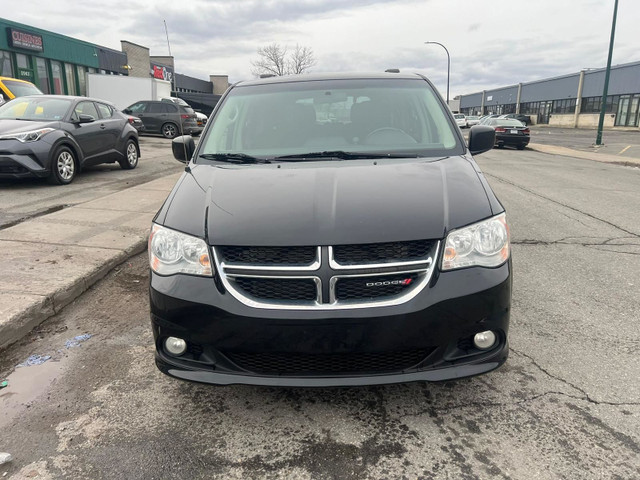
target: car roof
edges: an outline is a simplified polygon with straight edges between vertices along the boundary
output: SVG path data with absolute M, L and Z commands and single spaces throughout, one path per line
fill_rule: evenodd
M 384 79 L 391 80 L 396 79 L 419 80 L 424 80 L 425 78 L 418 74 L 388 73 L 373 72 L 353 73 L 347 73 L 340 72 L 336 73 L 301 74 L 297 75 L 276 76 L 254 80 L 250 80 L 238 82 L 235 86 L 248 86 L 268 84 L 281 83 L 304 82 L 328 80 L 346 80 L 369 79 Z
M 18 97 L 19 99 L 23 99 L 34 98 L 40 100 L 49 98 L 52 99 L 60 99 L 77 100 L 94 101 L 102 103 L 113 106 L 113 103 L 109 101 L 101 99 L 89 97 L 79 96 L 63 95 L 45 94 L 40 95 L 30 95 Z
M 10 80 L 33 85 L 33 83 L 28 81 L 11 77 L 0 76 L 0 81 Z

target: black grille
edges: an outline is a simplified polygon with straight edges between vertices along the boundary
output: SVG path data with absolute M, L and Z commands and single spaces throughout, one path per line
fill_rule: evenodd
M 427 240 L 420 240 L 416 241 L 379 243 L 373 244 L 338 245 L 334 247 L 334 259 L 339 263 L 344 265 L 393 262 L 418 260 L 427 257 L 432 246 L 432 242 Z
M 242 369 L 259 374 L 300 375 L 339 374 L 371 374 L 389 372 L 398 372 L 416 367 L 420 363 L 425 359 L 432 349 L 416 349 L 394 352 L 368 353 L 352 353 L 320 355 L 295 353 L 226 353 L 227 357 Z
M 279 278 L 275 279 L 267 278 L 236 277 L 235 282 L 239 289 L 252 296 L 258 299 L 269 300 L 303 300 L 312 301 L 317 299 L 317 290 L 315 282 L 311 279 L 293 279 Z
M 28 171 L 27 169 L 19 165 L 4 165 L 0 166 L 0 173 L 12 174 L 27 173 Z
M 299 265 L 303 266 L 313 263 L 316 258 L 317 247 L 310 246 L 278 247 L 235 246 L 224 246 L 218 248 L 225 262 L 235 264 L 258 265 Z
M 335 293 L 338 300 L 372 299 L 375 298 L 396 296 L 413 287 L 418 278 L 418 274 L 412 274 L 385 275 L 370 277 L 353 277 L 341 278 L 337 280 Z

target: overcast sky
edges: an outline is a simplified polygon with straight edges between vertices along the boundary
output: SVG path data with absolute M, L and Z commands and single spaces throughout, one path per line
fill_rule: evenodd
M 275 42 L 287 46 L 308 46 L 314 51 L 318 63 L 311 71 L 379 71 L 394 67 L 404 71 L 426 73 L 445 96 L 446 88 L 446 52 L 438 45 L 425 45 L 424 41 L 437 41 L 447 46 L 451 56 L 451 96 L 527 81 L 575 72 L 585 68 L 602 67 L 606 64 L 614 0 L 349 0 L 199 0 L 164 2 L 129 0 L 81 3 L 76 0 L 28 0 L 19 8 L 3 9 L 5 18 L 120 50 L 120 39 L 150 47 L 152 55 L 166 55 L 168 51 L 163 21 L 166 20 L 177 72 L 204 79 L 210 74 L 228 74 L 231 82 L 251 78 L 251 61 L 256 59 L 257 48 Z M 620 0 L 613 64 L 640 61 L 638 45 L 638 24 L 640 20 L 640 0 Z

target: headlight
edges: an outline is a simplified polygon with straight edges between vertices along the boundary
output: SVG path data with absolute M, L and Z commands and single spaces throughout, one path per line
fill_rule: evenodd
M 509 258 L 510 250 L 509 230 L 504 213 L 494 217 L 467 227 L 452 231 L 447 235 L 442 265 L 442 270 L 448 270 L 472 266 L 495 267 L 499 266 Z
M 161 275 L 171 275 L 179 273 L 207 276 L 212 276 L 212 270 L 208 247 L 202 239 L 188 235 L 157 225 L 153 224 L 149 238 L 148 247 L 149 252 L 150 266 L 153 271 Z
M 30 131 L 11 134 L 1 135 L 0 140 L 11 139 L 16 139 L 23 143 L 27 142 L 31 142 L 39 140 L 42 136 L 55 130 L 54 128 L 44 128 L 42 129 L 34 130 Z

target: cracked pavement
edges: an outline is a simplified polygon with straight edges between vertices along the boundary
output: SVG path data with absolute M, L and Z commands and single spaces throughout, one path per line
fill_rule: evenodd
M 509 360 L 501 369 L 486 375 L 456 382 L 331 389 L 266 388 L 241 386 L 219 387 L 182 382 L 164 376 L 155 369 L 148 315 L 146 257 L 143 253 L 120 267 L 20 343 L 0 353 L 0 375 L 9 377 L 9 388 L 0 390 L 0 450 L 12 453 L 14 461 L 0 467 L 6 478 L 139 479 L 199 478 L 376 479 L 386 478 L 459 479 L 640 479 L 640 287 L 640 169 L 525 151 L 493 150 L 476 158 L 490 183 L 507 209 L 513 241 L 514 288 Z M 52 360 L 38 367 L 12 368 L 32 354 L 52 355 Z M 75 349 L 64 349 L 65 341 L 85 332 L 95 335 Z M 17 388 L 26 382 L 31 388 Z

